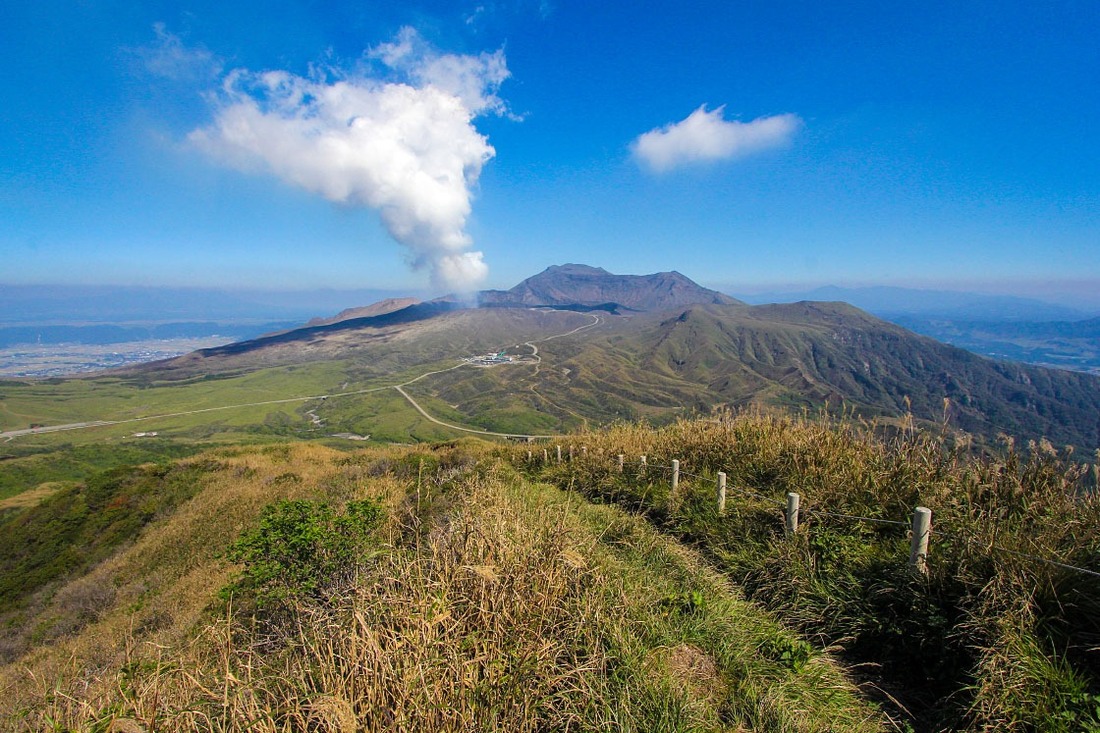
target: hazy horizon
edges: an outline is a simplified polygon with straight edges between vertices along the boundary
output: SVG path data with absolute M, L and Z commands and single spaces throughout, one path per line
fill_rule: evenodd
M 0 322 L 12 320 L 18 313 L 12 311 L 13 304 L 36 302 L 48 312 L 51 300 L 85 298 L 109 308 L 111 303 L 126 301 L 126 307 L 136 313 L 147 300 L 166 299 L 172 308 L 182 308 L 197 294 L 220 296 L 200 303 L 210 319 L 217 320 L 219 311 L 227 318 L 242 319 L 235 309 L 252 304 L 256 313 L 252 319 L 330 315 L 344 309 L 367 305 L 388 298 L 410 297 L 426 300 L 436 296 L 430 290 L 409 288 L 310 288 L 278 289 L 249 286 L 201 286 L 125 285 L 45 283 L 23 284 L 0 283 L 0 305 L 10 309 Z M 765 296 L 781 300 L 788 297 L 812 295 L 817 291 L 834 289 L 857 296 L 895 298 L 904 303 L 927 301 L 930 306 L 939 295 L 986 298 L 1010 298 L 1080 311 L 1081 318 L 1100 315 L 1100 284 L 1082 281 L 1055 284 L 1040 282 L 992 283 L 957 282 L 900 284 L 893 283 L 787 282 L 749 284 L 711 282 L 683 273 L 705 287 L 753 302 L 766 302 Z M 616 271 L 604 263 L 603 267 L 615 274 L 643 275 L 652 273 Z M 518 283 L 514 282 L 487 289 L 507 290 Z M 138 314 L 124 320 L 143 320 Z

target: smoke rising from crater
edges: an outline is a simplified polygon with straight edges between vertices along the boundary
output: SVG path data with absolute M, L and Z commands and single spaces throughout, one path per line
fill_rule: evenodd
M 436 53 L 409 27 L 393 41 L 370 50 L 367 59 L 386 68 L 386 75 L 372 74 L 370 63 L 353 73 L 306 78 L 284 71 L 253 72 L 241 68 L 228 73 L 213 100 L 215 117 L 211 125 L 193 131 L 188 139 L 218 162 L 246 171 L 266 173 L 332 201 L 375 209 L 389 233 L 408 249 L 412 267 L 429 269 L 435 288 L 471 291 L 487 274 L 487 267 L 466 231 L 474 186 L 483 166 L 496 153 L 472 122 L 481 114 L 506 114 L 506 108 L 496 91 L 509 74 L 502 51 L 465 56 Z

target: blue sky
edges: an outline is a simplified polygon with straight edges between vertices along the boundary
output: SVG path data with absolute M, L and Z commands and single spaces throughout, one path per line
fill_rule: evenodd
M 0 12 L 0 53 L 6 73 L 0 93 L 0 282 L 422 290 L 508 286 L 552 264 L 582 262 L 629 274 L 675 269 L 701 282 L 738 291 L 830 283 L 941 286 L 1057 297 L 1100 293 L 1100 2 L 839 3 L 779 2 L 588 3 L 532 0 L 435 3 L 84 2 L 6 2 Z

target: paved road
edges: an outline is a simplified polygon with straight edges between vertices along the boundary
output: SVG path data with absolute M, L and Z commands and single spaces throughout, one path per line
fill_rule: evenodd
M 221 406 L 110 421 L 99 420 L 0 432 L 0 437 L 5 443 L 22 436 L 117 425 L 247 407 L 291 403 L 358 395 L 392 389 L 397 390 L 419 413 L 432 422 L 448 428 L 464 432 L 510 438 L 548 438 L 554 436 L 510 434 L 466 428 L 446 423 L 432 416 L 419 405 L 403 388 L 427 377 L 467 366 L 467 362 L 463 361 L 454 366 L 425 373 L 398 385 L 391 385 L 325 395 L 305 396 Z M 599 316 L 588 314 L 594 321 L 565 333 L 554 335 L 526 343 L 535 351 L 533 355 L 538 356 L 537 348 L 534 344 L 575 334 L 598 325 L 601 321 Z
M 46 426 L 0 432 L 0 437 L 6 442 L 23 435 L 48 433 L 102 426 L 116 424 L 116 421 L 93 421 L 51 426 Z
M 393 387 L 424 417 L 436 424 L 455 430 L 476 434 L 519 439 L 548 439 L 556 436 L 548 435 L 510 434 L 463 427 L 447 423 L 432 416 L 411 397 L 403 388 L 428 376 L 445 372 L 466 365 L 466 361 L 451 368 L 427 373 L 407 382 Z M 524 343 L 532 348 L 532 354 L 536 359 L 536 374 L 542 359 L 538 354 L 538 350 L 535 344 L 553 339 L 571 335 L 596 326 L 601 322 L 599 316 L 588 314 L 593 318 L 593 322 L 567 332 Z
M 426 411 L 400 386 L 393 387 L 424 417 L 429 421 L 447 428 L 468 433 L 509 438 L 526 439 L 546 439 L 556 437 L 553 435 L 535 435 L 502 433 L 463 427 L 444 422 L 434 417 Z

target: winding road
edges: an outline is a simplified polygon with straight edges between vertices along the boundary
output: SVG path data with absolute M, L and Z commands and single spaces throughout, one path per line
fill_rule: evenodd
M 397 391 L 424 417 L 434 423 L 450 429 L 476 434 L 517 439 L 548 439 L 556 436 L 550 435 L 535 435 L 504 433 L 468 428 L 447 423 L 438 419 L 430 414 L 409 395 L 403 388 L 425 377 L 454 369 L 466 365 L 466 361 L 448 369 L 429 372 L 402 384 L 392 387 Z M 601 322 L 600 317 L 592 314 L 588 314 L 594 321 L 565 333 L 554 335 L 524 343 L 532 349 L 532 356 L 535 357 L 536 375 L 541 365 L 541 357 L 535 344 L 575 334 L 581 331 L 595 327 Z
M 468 428 L 447 423 L 432 416 L 409 395 L 403 388 L 429 376 L 446 372 L 469 365 L 465 360 L 454 366 L 439 370 L 430 371 L 397 385 L 389 385 L 327 395 L 305 396 L 221 406 L 117 420 L 98 420 L 14 430 L 0 432 L 0 440 L 7 442 L 22 436 L 118 425 L 212 412 L 267 405 L 284 404 L 359 395 L 393 389 L 402 395 L 423 417 L 436 424 L 453 430 L 475 434 L 516 439 L 542 439 L 555 437 L 551 435 L 533 435 L 504 433 Z M 594 321 L 567 332 L 524 343 L 532 349 L 532 356 L 536 357 L 536 374 L 542 360 L 535 344 L 572 335 L 594 327 L 601 323 L 600 317 L 593 314 L 586 314 Z

